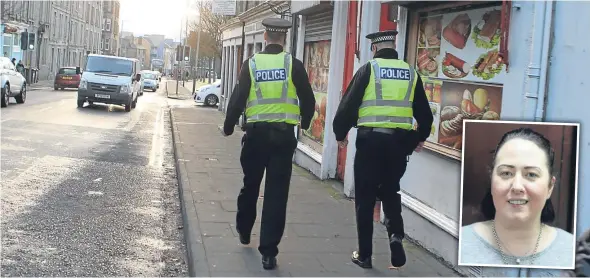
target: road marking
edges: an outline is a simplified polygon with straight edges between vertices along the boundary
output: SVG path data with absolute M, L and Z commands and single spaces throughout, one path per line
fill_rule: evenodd
M 50 107 L 46 107 L 39 110 L 38 112 L 42 112 L 52 108 L 51 105 Z
M 152 143 L 149 157 L 149 161 L 148 165 L 154 167 L 161 167 L 163 163 L 163 146 L 162 142 L 163 130 L 163 109 L 159 109 L 154 124 Z

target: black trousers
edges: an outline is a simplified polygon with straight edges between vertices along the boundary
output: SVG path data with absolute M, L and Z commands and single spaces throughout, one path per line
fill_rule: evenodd
M 286 218 L 286 212 L 292 168 L 292 159 L 297 144 L 297 140 L 294 135 L 294 128 L 290 125 L 281 129 L 267 126 L 246 127 L 246 134 L 242 141 L 243 145 L 240 160 L 244 174 L 243 185 L 237 200 L 237 230 L 243 234 L 250 234 L 256 219 L 260 185 L 266 169 L 266 179 L 261 224 L 259 252 L 266 256 L 276 256 L 278 252 L 278 247 L 284 231 Z
M 403 220 L 401 214 L 401 197 L 398 193 L 400 189 L 400 180 L 406 171 L 407 161 L 406 153 L 403 149 L 400 136 L 395 134 L 387 134 L 375 132 L 363 132 L 359 131 L 356 141 L 356 153 L 354 163 L 355 189 L 355 205 L 359 250 L 359 254 L 363 259 L 372 255 L 373 217 L 376 199 L 381 200 L 385 216 L 385 224 L 389 237 L 394 234 L 403 238 L 404 234 Z

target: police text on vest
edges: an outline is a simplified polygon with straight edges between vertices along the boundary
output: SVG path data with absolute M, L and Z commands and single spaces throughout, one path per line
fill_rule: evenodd
M 393 68 L 380 68 L 380 78 L 383 79 L 404 80 L 410 80 L 410 73 L 409 69 Z
M 255 74 L 255 78 L 256 82 L 261 82 L 278 81 L 282 81 L 286 80 L 286 70 L 284 69 L 270 69 L 268 70 L 256 70 Z

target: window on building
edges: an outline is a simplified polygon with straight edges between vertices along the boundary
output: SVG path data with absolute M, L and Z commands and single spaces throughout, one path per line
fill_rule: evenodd
M 106 51 L 110 50 L 110 39 L 106 38 L 108 39 L 105 39 L 105 41 L 104 46 L 105 46 L 104 50 L 108 50 Z
M 111 31 L 111 19 L 109 18 L 108 17 L 105 21 L 105 31 Z
M 50 71 L 52 71 L 52 73 L 54 69 L 55 53 L 55 48 L 52 48 L 51 51 L 51 58 Z
M 12 55 L 12 48 L 13 50 L 12 43 L 13 36 L 9 34 L 4 34 L 4 36 L 3 43 L 4 41 L 3 49 L 3 53 L 7 53 L 4 55 L 7 55 L 10 59 Z
M 63 23 L 65 23 L 64 20 L 64 16 L 62 12 L 60 15 L 60 20 L 59 27 L 60 25 L 58 36 L 60 39 L 63 38 L 63 34 L 65 34 L 64 29 L 66 24 Z
M 100 48 L 104 50 L 105 48 L 105 44 L 104 40 L 101 40 L 101 44 Z

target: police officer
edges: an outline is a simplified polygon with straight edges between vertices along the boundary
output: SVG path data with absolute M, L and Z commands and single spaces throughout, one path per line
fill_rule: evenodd
M 377 198 L 382 201 L 385 215 L 385 225 L 388 232 L 392 266 L 397 268 L 405 265 L 406 259 L 402 243 L 404 232 L 401 210 L 400 180 L 406 169 L 407 159 L 414 151 L 420 151 L 424 141 L 429 136 L 433 118 L 421 79 L 409 64 L 398 59 L 398 55 L 394 48 L 397 31 L 384 31 L 367 35 L 366 38 L 371 40 L 371 49 L 375 57 L 358 70 L 347 88 L 333 121 L 333 130 L 340 147 L 346 147 L 346 136 L 351 127 L 358 127 L 356 143 L 356 154 L 354 164 L 356 217 L 359 249 L 352 254 L 352 262 L 364 268 L 372 268 L 372 242 L 374 206 Z M 418 121 L 418 131 L 413 131 L 412 116 Z
M 241 244 L 249 244 L 251 232 L 256 218 L 256 204 L 259 197 L 260 184 L 266 169 L 266 180 L 262 213 L 259 251 L 262 255 L 262 262 L 264 269 L 275 269 L 278 247 L 284 231 L 289 188 L 292 170 L 292 158 L 297 145 L 294 128 L 300 123 L 302 129 L 308 129 L 315 109 L 315 98 L 302 62 L 284 51 L 284 45 L 286 41 L 286 34 L 291 25 L 289 21 L 276 18 L 262 20 L 265 29 L 264 38 L 267 44 L 264 51 L 253 55 L 242 65 L 238 84 L 230 98 L 223 130 L 225 136 L 231 135 L 245 107 L 246 121 L 244 128 L 246 133 L 242 139 L 242 150 L 240 160 L 244 174 L 243 185 L 237 200 L 237 228 Z

